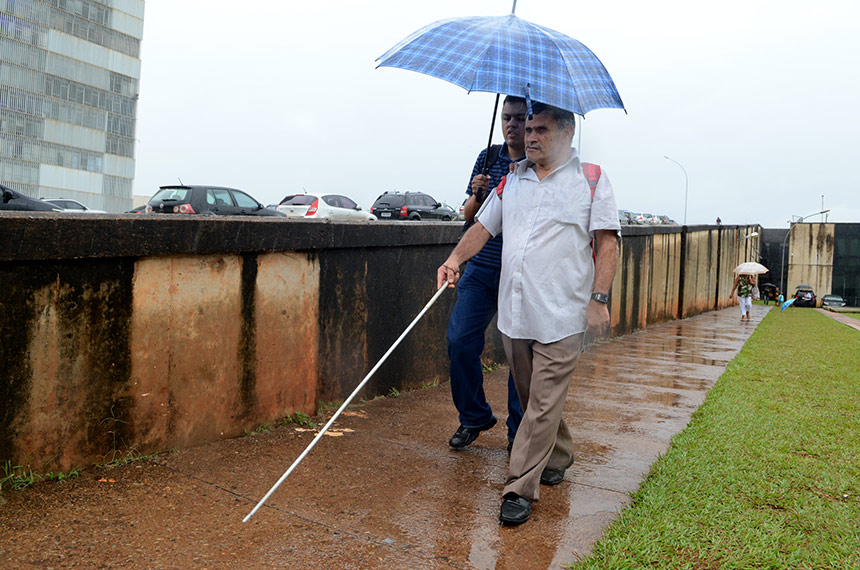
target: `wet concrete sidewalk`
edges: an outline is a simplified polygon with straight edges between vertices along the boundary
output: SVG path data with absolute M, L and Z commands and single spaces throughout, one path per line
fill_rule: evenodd
M 860 331 L 860 320 L 839 312 L 827 310 L 822 308 L 818 308 L 817 311 L 837 321 L 858 331 Z
M 350 409 L 249 523 L 240 522 L 316 434 L 289 426 L 250 436 L 218 442 L 105 471 L 88 468 L 81 477 L 62 484 L 44 483 L 22 492 L 5 492 L 0 498 L 0 558 L 9 568 L 119 568 L 466 569 L 557 569 L 588 553 L 605 528 L 629 502 L 629 495 L 679 432 L 770 307 L 753 306 L 752 323 L 740 323 L 737 307 L 655 327 L 590 347 L 583 356 L 571 386 L 565 416 L 574 433 L 577 458 L 561 485 L 542 489 L 530 521 L 520 527 L 501 527 L 497 519 L 507 460 L 503 421 L 507 367 L 488 374 L 487 393 L 501 421 L 464 451 L 452 452 L 446 442 L 458 425 L 447 384 L 376 401 Z

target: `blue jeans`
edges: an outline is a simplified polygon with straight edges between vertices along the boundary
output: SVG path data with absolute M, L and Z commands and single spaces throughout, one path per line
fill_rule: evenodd
M 458 297 L 451 315 L 447 332 L 452 396 L 459 415 L 461 425 L 468 428 L 476 428 L 489 423 L 494 415 L 486 399 L 483 387 L 483 373 L 481 358 L 485 343 L 485 331 L 497 310 L 497 303 L 500 269 L 469 262 L 457 286 Z M 508 384 L 508 440 L 512 442 L 524 414 L 516 390 L 513 378 L 509 373 Z

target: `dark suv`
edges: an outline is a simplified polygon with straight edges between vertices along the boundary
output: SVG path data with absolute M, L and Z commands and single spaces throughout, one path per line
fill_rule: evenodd
M 796 287 L 794 307 L 816 307 L 816 297 L 812 288 L 808 285 L 800 285 Z
M 231 188 L 212 186 L 193 186 L 180 185 L 176 186 L 162 186 L 159 190 L 149 201 L 143 211 L 147 213 L 230 215 L 245 215 L 287 217 L 282 213 L 265 207 L 252 197 L 244 192 Z
M 394 219 L 399 220 L 409 220 L 438 219 L 444 221 L 450 221 L 455 219 L 457 214 L 451 208 L 440 203 L 430 196 L 421 192 L 409 192 L 401 193 L 397 191 L 391 192 L 387 191 L 378 197 L 369 211 L 380 220 Z

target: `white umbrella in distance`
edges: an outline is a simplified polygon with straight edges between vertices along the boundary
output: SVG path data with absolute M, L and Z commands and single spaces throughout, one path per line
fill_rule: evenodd
M 734 268 L 734 273 L 739 274 L 750 275 L 754 275 L 768 273 L 769 269 L 762 265 L 756 262 L 745 262 Z

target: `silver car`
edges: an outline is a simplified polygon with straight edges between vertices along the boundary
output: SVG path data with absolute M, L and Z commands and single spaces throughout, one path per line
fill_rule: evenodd
M 826 307 L 844 307 L 848 304 L 843 297 L 839 295 L 831 294 L 826 294 L 822 299 L 822 305 Z
M 92 209 L 77 201 L 72 199 L 60 198 L 42 198 L 43 201 L 50 203 L 62 209 L 63 212 L 80 213 L 107 213 L 103 210 Z
M 286 196 L 277 206 L 277 210 L 292 218 L 326 219 L 339 220 L 365 221 L 378 219 L 374 215 L 363 211 L 361 207 L 354 201 L 346 196 L 333 194 L 327 195 L 296 194 Z

